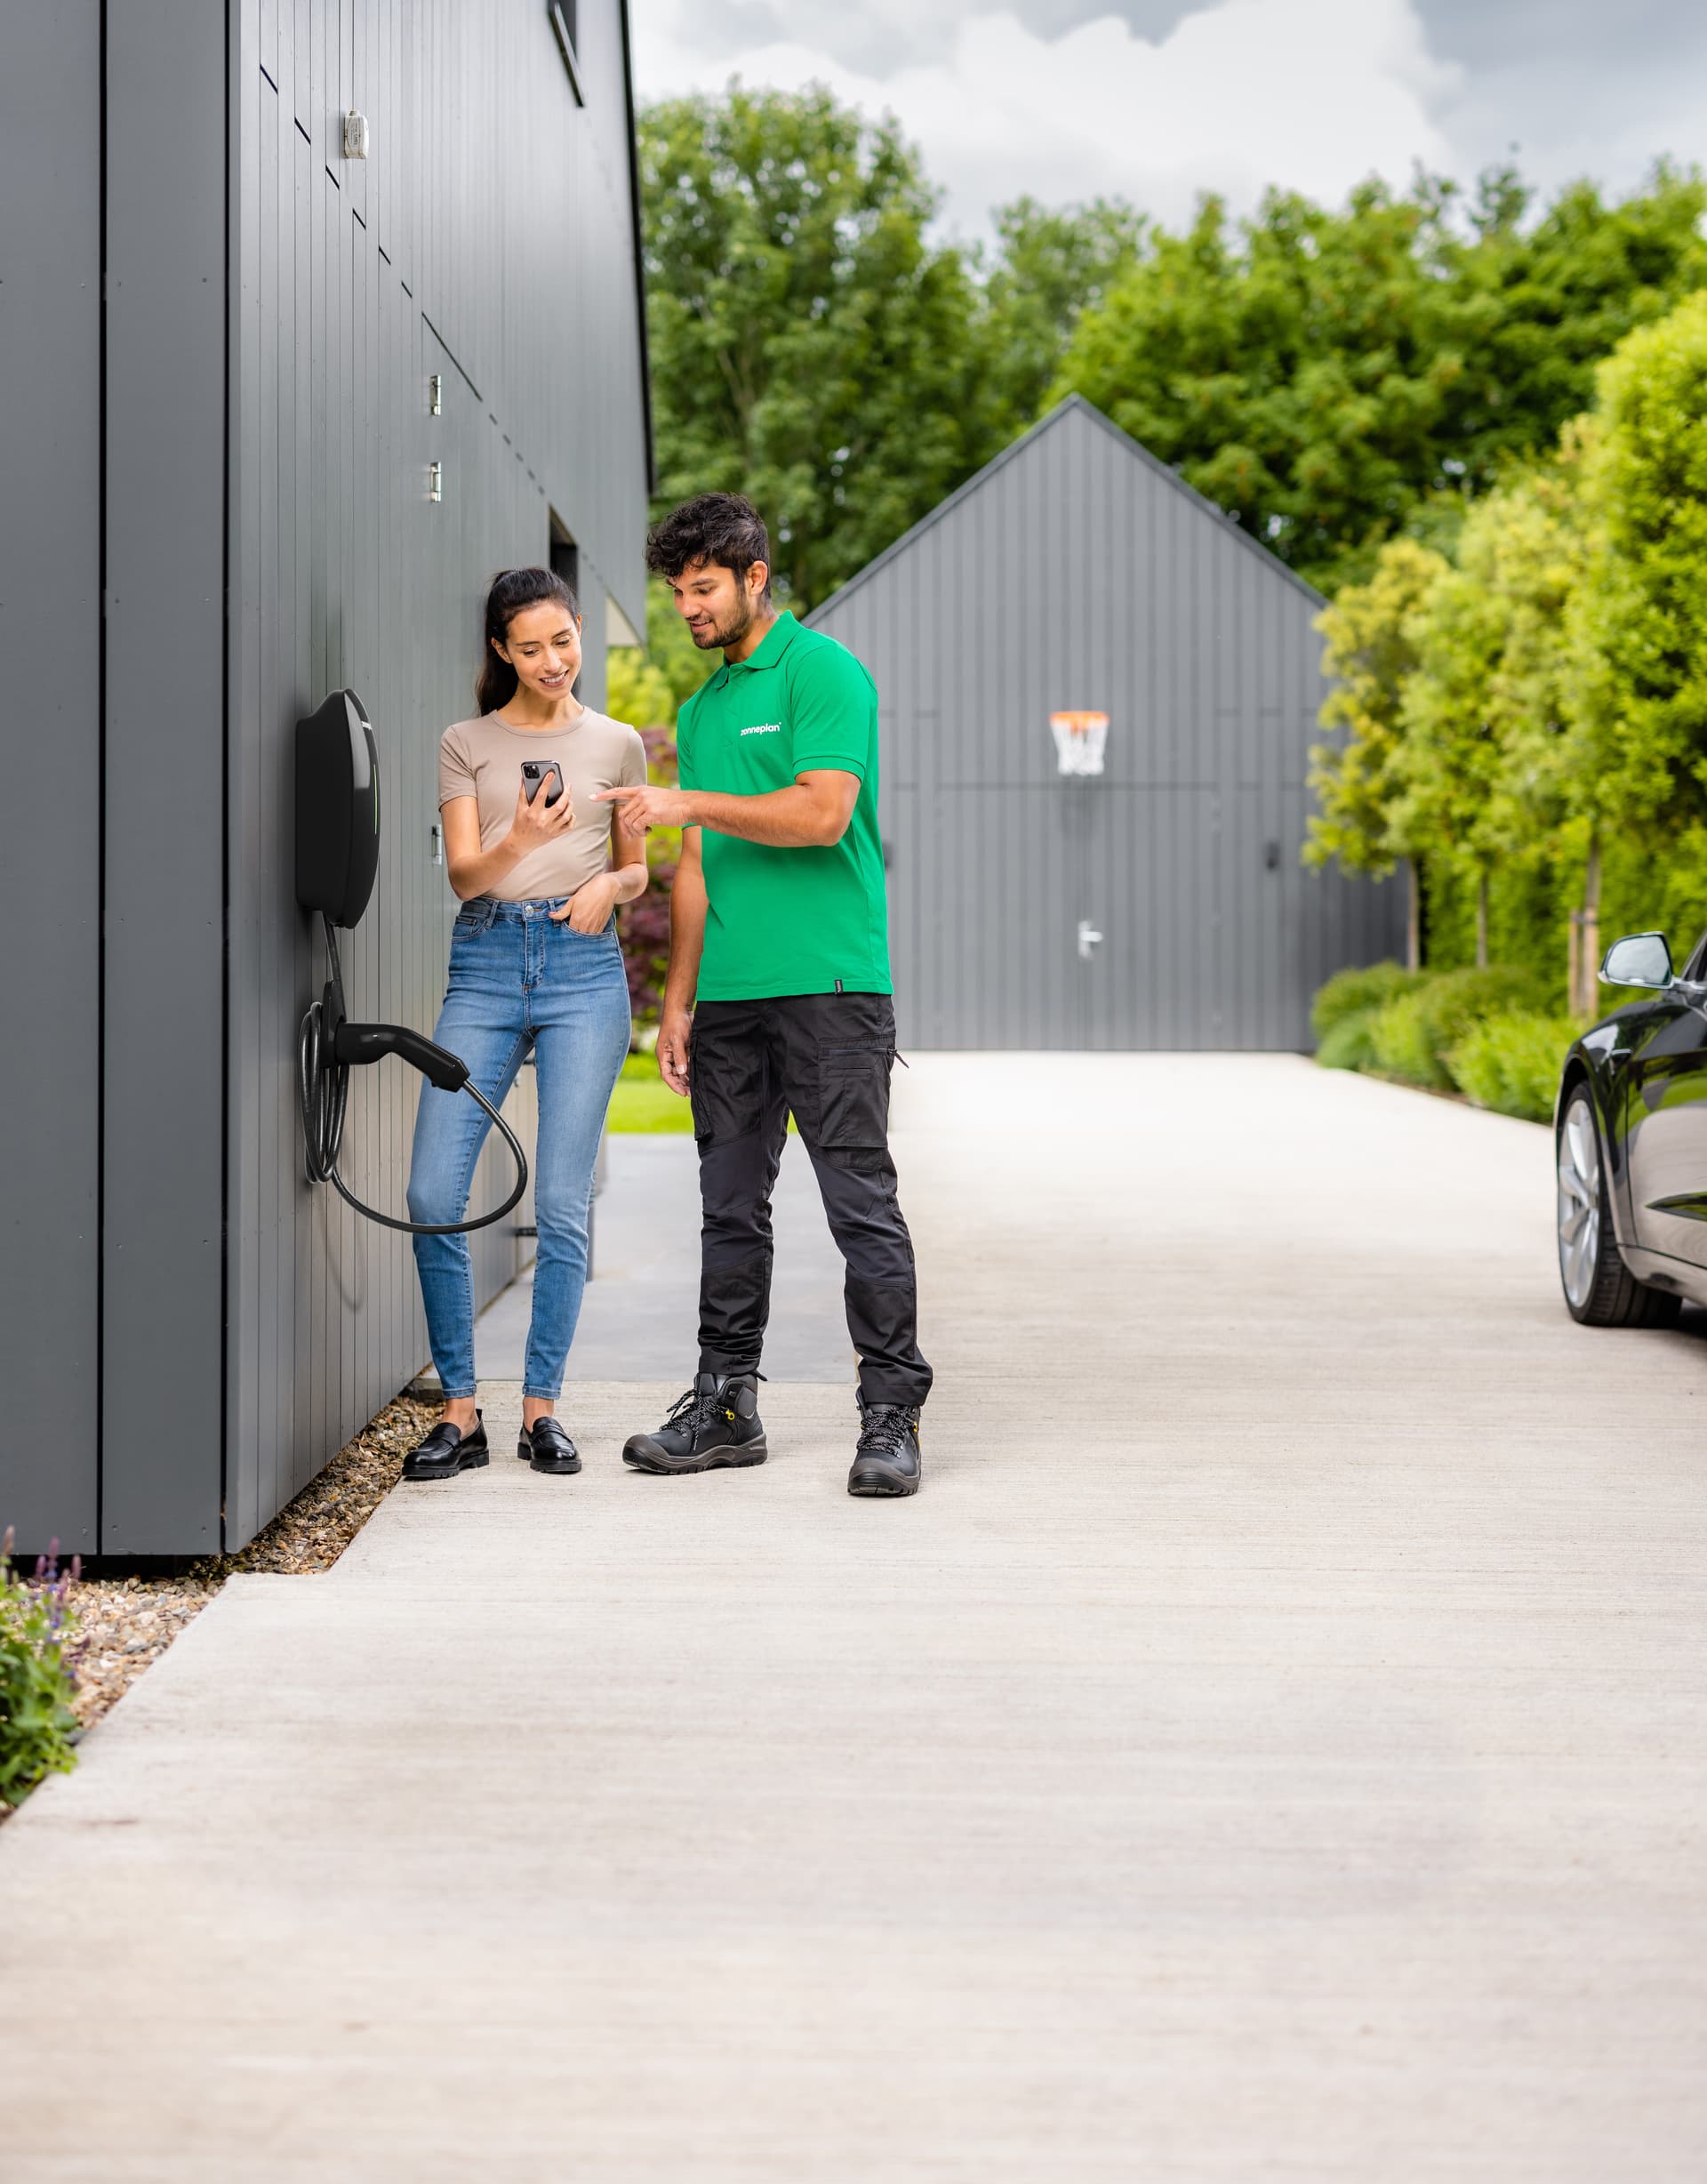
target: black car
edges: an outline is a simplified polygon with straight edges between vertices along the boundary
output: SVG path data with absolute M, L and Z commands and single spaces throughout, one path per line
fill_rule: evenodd
M 1707 935 L 1677 975 L 1663 935 L 1648 933 L 1620 939 L 1607 952 L 1600 974 L 1608 984 L 1649 990 L 1646 998 L 1628 1001 L 1573 1044 L 1565 1060 L 1556 1108 L 1559 1255 L 1566 1301 L 1575 1320 L 1594 1326 L 1655 1326 L 1674 1321 L 1684 1299 L 1707 1305 Z

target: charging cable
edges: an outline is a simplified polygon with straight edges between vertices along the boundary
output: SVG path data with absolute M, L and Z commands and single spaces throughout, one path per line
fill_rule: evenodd
M 511 1128 L 471 1079 L 462 1058 L 405 1026 L 353 1024 L 345 1017 L 341 964 L 333 922 L 322 913 L 330 975 L 321 1000 L 311 1006 L 303 1018 L 299 1040 L 299 1101 L 306 1146 L 306 1166 L 310 1181 L 331 1182 L 346 1202 L 366 1219 L 410 1234 L 442 1235 L 470 1233 L 498 1222 L 517 1207 L 527 1188 L 528 1168 L 523 1148 Z M 517 1171 L 514 1189 L 497 1208 L 477 1218 L 440 1224 L 420 1224 L 397 1218 L 359 1201 L 347 1186 L 337 1168 L 346 1112 L 349 1067 L 375 1062 L 391 1053 L 410 1063 L 440 1090 L 467 1092 L 485 1112 L 507 1144 Z

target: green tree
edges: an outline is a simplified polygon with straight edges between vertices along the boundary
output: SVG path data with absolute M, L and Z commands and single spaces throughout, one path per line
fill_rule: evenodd
M 1694 297 L 1663 320 L 1627 336 L 1599 372 L 1599 428 L 1585 464 L 1585 496 L 1595 528 L 1586 569 L 1568 617 L 1575 669 L 1573 791 L 1589 833 L 1583 907 L 1583 983 L 1588 983 L 1599 945 L 1600 862 L 1607 833 L 1640 837 L 1650 862 L 1669 862 L 1698 889 L 1707 877 L 1707 293 Z
M 1113 280 L 1136 262 L 1147 224 L 1143 216 L 1121 201 L 1100 198 L 1084 205 L 1049 209 L 1027 196 L 995 213 L 997 246 L 983 286 L 982 343 L 987 360 L 983 382 L 993 453 L 1031 424 L 1045 408 L 1069 341 L 1082 313 L 1100 301 Z
M 1488 489 L 1511 455 L 1540 454 L 1591 397 L 1594 360 L 1631 327 L 1657 317 L 1707 277 L 1700 225 L 1707 197 L 1699 177 L 1663 169 L 1639 197 L 1609 206 L 1587 185 L 1566 192 L 1531 229 L 1522 226 L 1527 194 L 1512 173 L 1490 173 L 1467 205 L 1450 184 L 1423 179 L 1404 197 L 1372 181 L 1334 213 L 1294 194 L 1270 193 L 1254 218 L 1234 228 L 1219 202 L 1207 198 L 1186 234 L 1148 233 L 1134 262 L 1081 315 L 1054 390 L 1079 389 L 1299 571 L 1327 589 L 1367 577 L 1381 542 L 1414 526 L 1451 535 L 1439 505 Z
M 611 717 L 640 728 L 673 726 L 678 703 L 666 677 L 641 648 L 631 646 L 614 647 L 607 654 L 607 690 L 605 708 Z
M 1533 226 L 1521 225 L 1530 195 L 1511 172 L 1486 176 L 1475 245 L 1458 253 L 1459 272 L 1475 300 L 1465 369 L 1450 422 L 1457 443 L 1446 460 L 1479 490 L 1497 478 L 1504 458 L 1545 454 L 1569 422 L 1594 402 L 1596 367 L 1629 332 L 1665 316 L 1684 296 L 1707 284 L 1707 247 L 1702 233 L 1707 191 L 1700 173 L 1660 164 L 1644 190 L 1610 205 L 1586 181 L 1567 188 Z
M 1594 806 L 1609 819 L 1671 828 L 1707 818 L 1707 294 L 1703 293 L 1660 324 L 1628 336 L 1600 372 L 1600 431 L 1588 460 L 1585 491 L 1599 533 L 1575 626 L 1583 676 L 1578 705 L 1583 775 L 1592 777 Z
M 1395 792 L 1387 810 L 1390 832 L 1414 844 L 1429 843 L 1438 855 L 1470 869 L 1476 892 L 1476 963 L 1487 965 L 1487 879 L 1503 842 L 1495 791 L 1503 755 L 1491 719 L 1490 685 L 1500 654 L 1503 618 L 1499 598 L 1462 569 L 1445 569 L 1420 603 L 1408 630 L 1416 666 L 1402 686 L 1392 769 Z
M 642 115 L 639 133 L 660 498 L 666 504 L 713 487 L 748 493 L 771 526 L 780 590 L 803 609 L 817 603 L 938 502 L 983 459 L 988 400 L 979 392 L 978 296 L 963 253 L 929 239 L 938 197 L 893 123 L 871 124 L 818 88 L 797 95 L 731 86 L 723 97 L 667 100 Z
M 1466 867 L 1475 893 L 1475 956 L 1479 966 L 1488 961 L 1490 883 L 1495 871 L 1515 861 L 1546 865 L 1561 855 L 1561 831 L 1569 821 L 1566 615 L 1583 569 L 1586 541 L 1579 478 L 1582 431 L 1574 427 L 1555 462 L 1512 472 L 1503 486 L 1471 506 L 1463 526 L 1454 567 L 1440 574 L 1421 599 L 1406 631 L 1415 662 L 1401 693 L 1390 823 L 1395 832 Z
M 1439 445 L 1463 360 L 1459 325 L 1466 299 L 1449 276 L 1450 240 L 1439 197 L 1398 197 L 1374 181 L 1357 191 L 1346 213 L 1334 214 L 1294 194 L 1270 193 L 1256 219 L 1235 229 L 1218 199 L 1207 198 L 1185 235 L 1156 234 L 1147 253 L 1078 323 L 1058 385 L 1080 390 L 1278 554 L 1326 588 L 1368 569 L 1374 549 L 1400 529 L 1414 503 L 1439 478 Z
M 608 710 L 613 717 L 640 727 L 674 725 L 679 708 L 721 664 L 721 653 L 697 648 L 675 606 L 668 586 L 655 577 L 647 584 L 647 639 L 645 647 L 613 647 L 608 654 Z
M 1421 963 L 1421 911 L 1417 864 L 1423 849 L 1396 824 L 1396 807 L 1403 785 L 1399 757 L 1406 688 L 1416 665 L 1417 612 L 1450 566 L 1442 555 L 1413 541 L 1399 538 L 1382 548 L 1368 583 L 1344 587 L 1317 622 L 1326 641 L 1325 669 L 1334 683 L 1320 715 L 1325 729 L 1343 731 L 1343 741 L 1313 748 L 1310 782 L 1319 808 L 1310 817 L 1305 861 L 1317 868 L 1334 861 L 1344 870 L 1387 875 L 1401 857 L 1411 859 L 1407 960 L 1413 969 Z

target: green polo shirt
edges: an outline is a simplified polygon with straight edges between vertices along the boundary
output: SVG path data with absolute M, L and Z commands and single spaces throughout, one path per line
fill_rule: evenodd
M 753 796 L 788 787 L 804 772 L 829 768 L 855 775 L 862 784 L 848 829 L 834 846 L 788 848 L 757 845 L 701 827 L 701 855 L 709 909 L 697 992 L 700 1000 L 741 1000 L 846 992 L 891 993 L 884 864 L 878 818 L 878 696 L 870 674 L 843 646 L 784 614 L 746 662 L 727 663 L 682 707 L 677 734 L 680 783 L 684 789 Z

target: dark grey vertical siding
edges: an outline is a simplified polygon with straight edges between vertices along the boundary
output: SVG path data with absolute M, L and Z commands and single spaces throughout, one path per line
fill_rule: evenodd
M 97 0 L 68 0 L 60 7 L 0 10 L 0 469 L 6 479 L 5 519 L 0 526 L 0 647 L 4 647 L 8 829 L 0 872 L 5 911 L 8 1035 L 1 1058 L 0 1326 L 4 1329 L 9 1425 L 0 1442 L 0 1523 L 38 1547 L 57 1535 L 69 1551 L 93 1552 L 98 1542 L 97 1393 L 86 1364 L 99 1312 L 100 676 L 100 325 L 101 261 L 101 9 Z M 36 212 L 52 206 L 52 229 L 44 234 Z
M 150 8 L 107 8 L 106 631 L 103 1066 L 102 1550 L 140 1555 L 219 1546 L 222 1455 L 220 1337 L 223 1298 L 225 753 L 224 732 L 226 173 L 222 133 L 204 122 L 226 108 L 226 14 L 215 0 L 163 0 Z M 164 126 L 166 115 L 197 115 L 202 127 Z
M 882 823 L 889 860 L 897 1009 L 903 1039 L 920 1047 L 1289 1049 L 1307 1045 L 1309 995 L 1332 970 L 1395 951 L 1403 935 L 1397 889 L 1302 870 L 1308 756 L 1324 691 L 1317 597 L 1081 400 L 1070 401 L 812 617 L 868 662 L 880 687 Z M 1105 775 L 1087 782 L 1059 777 L 1047 715 L 1064 708 L 1106 709 L 1111 718 Z M 1106 935 L 1089 965 L 1076 951 L 1081 917 Z
M 645 454 L 621 0 L 581 0 L 576 14 L 586 105 L 574 102 L 541 0 L 159 0 L 124 7 L 71 0 L 0 18 L 0 361 L 9 514 L 0 566 L 15 824 L 5 863 L 14 1014 L 44 1035 L 12 1042 L 1 1089 L 13 1418 L 0 1458 L 0 1514 L 26 1545 L 175 1554 L 245 1541 L 425 1356 L 409 1247 L 302 1182 L 293 1074 L 296 1022 L 325 970 L 292 895 L 291 736 L 295 718 L 341 682 L 362 691 L 383 751 L 386 839 L 377 898 L 346 954 L 350 1001 L 362 1012 L 429 1027 L 442 992 L 451 899 L 429 851 L 438 731 L 469 711 L 478 597 L 496 565 L 546 557 L 548 502 L 573 527 L 589 606 L 587 695 L 601 697 L 605 598 L 641 622 Z M 346 1145 L 352 1185 L 381 1204 L 402 1205 L 417 1080 L 394 1065 L 356 1075 Z M 488 1296 L 529 1253 L 527 1204 L 474 1247 L 479 1293 Z M 371 121 L 372 158 L 341 159 L 341 115 L 355 106 Z M 70 861 L 43 811 L 84 818 L 86 856 Z M 41 644 L 41 630 L 97 615 L 100 642 Z M 503 1163 L 489 1157 L 475 1182 L 477 1202 L 502 1188 Z M 525 1072 L 513 1110 L 531 1136 L 533 1082 Z M 445 374 L 445 414 L 427 416 L 429 372 Z M 444 462 L 444 501 L 428 504 L 428 464 Z
M 317 941 L 292 899 L 291 741 L 295 719 L 341 684 L 361 692 L 382 754 L 383 846 L 376 900 L 343 951 L 352 1013 L 431 1028 L 441 996 L 453 900 L 430 851 L 440 730 L 471 711 L 480 598 L 494 568 L 548 558 L 548 504 L 560 511 L 580 543 L 588 608 L 588 699 L 603 697 L 605 592 L 640 623 L 645 476 L 620 9 L 613 0 L 584 0 L 577 12 L 586 106 L 574 104 L 542 5 L 511 0 L 471 10 L 446 0 L 250 1 L 236 11 L 231 456 L 234 536 L 230 679 L 230 1163 L 226 1545 L 244 1542 L 426 1359 L 425 1335 L 407 1238 L 360 1221 L 332 1193 L 303 1184 L 293 1075 L 298 1019 L 325 973 Z M 388 1063 L 352 1076 L 344 1173 L 358 1196 L 402 1210 L 418 1079 Z M 473 1241 L 477 1292 L 484 1302 L 532 1256 L 530 1204 Z M 368 116 L 373 148 L 366 164 L 340 157 L 341 114 L 352 106 Z M 474 1182 L 477 1207 L 501 1192 L 508 1164 L 489 1149 Z M 531 1144 L 533 1084 L 525 1069 L 510 1107 Z M 428 414 L 428 381 L 443 378 L 443 414 Z M 443 500 L 428 499 L 432 462 L 442 463 Z

